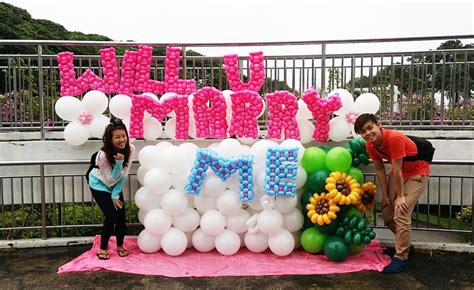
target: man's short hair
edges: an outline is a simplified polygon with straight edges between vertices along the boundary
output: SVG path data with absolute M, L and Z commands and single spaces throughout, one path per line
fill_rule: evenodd
M 357 134 L 359 134 L 363 127 L 367 122 L 371 121 L 375 124 L 378 123 L 378 119 L 377 118 L 374 114 L 369 113 L 365 113 L 360 115 L 359 115 L 354 124 L 354 129 Z

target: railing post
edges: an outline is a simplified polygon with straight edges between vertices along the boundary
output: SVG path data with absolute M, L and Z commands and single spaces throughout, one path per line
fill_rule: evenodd
M 43 141 L 45 140 L 44 121 L 44 87 L 43 80 L 42 59 L 42 45 L 38 45 L 38 84 L 39 100 L 40 118 L 39 123 L 40 121 L 41 139 Z
M 471 209 L 471 245 L 474 245 L 474 214 L 473 216 L 472 211 L 474 208 L 474 180 L 472 177 L 471 179 L 471 194 L 472 198 Z M 462 209 L 461 207 L 461 211 L 462 213 Z
M 325 91 L 326 73 L 326 62 L 325 64 L 326 58 L 326 43 L 322 43 L 321 48 L 321 89 L 320 94 L 323 99 L 325 96 Z
M 183 58 L 182 56 L 183 61 L 182 68 L 183 69 L 183 73 L 182 75 L 183 79 L 187 79 L 186 72 L 186 46 L 184 46 L 182 47 L 183 53 Z
M 44 168 L 45 166 L 43 162 L 40 166 L 40 177 L 41 205 L 41 210 L 42 230 L 42 237 L 43 239 L 47 239 L 46 222 L 47 224 L 46 213 L 45 190 L 45 172 Z

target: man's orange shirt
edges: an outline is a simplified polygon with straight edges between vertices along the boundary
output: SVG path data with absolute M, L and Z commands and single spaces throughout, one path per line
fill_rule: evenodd
M 366 148 L 370 157 L 374 160 L 378 160 L 382 161 L 384 159 L 388 160 L 391 164 L 393 160 L 399 159 L 408 156 L 412 156 L 417 154 L 417 148 L 414 142 L 399 131 L 386 129 L 382 129 L 382 146 L 379 147 L 369 142 L 366 142 Z M 430 175 L 430 170 L 429 163 L 422 160 L 415 161 L 403 161 L 402 166 L 402 173 L 404 180 L 415 176 L 424 175 Z

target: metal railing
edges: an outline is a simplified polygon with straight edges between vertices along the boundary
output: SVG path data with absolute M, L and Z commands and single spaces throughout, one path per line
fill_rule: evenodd
M 22 175 L 0 176 L 0 234 L 3 239 L 32 237 L 46 239 L 52 237 L 67 237 L 83 235 L 85 229 L 89 229 L 88 236 L 98 232 L 96 228 L 101 226 L 101 213 L 92 198 L 84 178 L 84 174 L 89 163 L 85 161 L 31 161 L 27 162 L 9 161 L 0 162 L 0 167 L 22 167 Z M 433 174 L 430 178 L 429 184 L 427 189 L 420 198 L 413 214 L 412 229 L 421 230 L 456 232 L 470 234 L 471 242 L 474 242 L 474 219 L 467 220 L 458 217 L 463 208 L 474 206 L 473 176 L 460 174 L 454 175 L 439 175 Z M 135 193 L 139 187 L 136 175 L 136 161 L 131 170 L 127 183 L 124 188 L 124 196 L 127 201 L 127 216 L 129 224 L 139 225 L 137 209 L 133 202 Z M 434 161 L 432 166 L 455 166 L 460 168 L 467 167 L 466 173 L 474 165 L 474 161 Z M 375 209 L 372 224 L 376 227 L 382 226 L 376 219 L 381 210 Z M 365 176 L 367 181 L 375 181 L 375 175 L 370 173 Z
M 298 97 L 309 87 L 319 87 L 323 95 L 335 88 L 346 88 L 356 97 L 364 92 L 372 92 L 380 98 L 381 104 L 379 116 L 384 125 L 401 129 L 473 130 L 474 126 L 473 96 L 474 92 L 474 48 L 435 50 L 435 43 L 431 49 L 371 52 L 365 45 L 376 46 L 382 44 L 402 45 L 406 43 L 419 44 L 456 39 L 473 40 L 474 35 L 456 35 L 452 36 L 379 39 L 332 40 L 295 42 L 253 43 L 176 43 L 164 44 L 154 43 L 146 44 L 156 48 L 171 46 L 182 48 L 181 73 L 182 77 L 195 79 L 198 87 L 213 86 L 221 90 L 228 89 L 222 56 L 195 56 L 191 49 L 217 48 L 260 49 L 264 50 L 304 47 L 304 54 L 286 53 L 265 53 L 266 80 L 260 92 L 262 96 L 266 93 L 278 90 L 290 90 Z M 135 49 L 141 43 L 105 42 L 0 40 L 0 46 L 30 46 L 36 50 L 37 54 L 11 55 L 0 55 L 0 107 L 2 111 L 0 122 L 0 132 L 41 132 L 41 139 L 45 140 L 45 132 L 49 130 L 63 130 L 65 123 L 55 114 L 54 103 L 59 97 L 59 72 L 56 55 L 44 54 L 42 49 L 53 46 L 66 50 L 84 46 L 93 48 L 120 47 Z M 76 76 L 80 76 L 87 69 L 92 69 L 98 76 L 102 76 L 100 55 L 75 55 Z M 152 79 L 161 81 L 164 77 L 164 56 L 153 56 L 150 74 Z M 242 77 L 248 76 L 249 60 L 247 54 L 239 57 Z M 124 55 L 118 55 L 117 59 L 120 67 Z M 265 114 L 261 120 L 261 126 L 266 127 Z M 343 46 L 345 53 L 337 53 Z M 359 46 L 364 48 L 363 52 L 358 51 Z

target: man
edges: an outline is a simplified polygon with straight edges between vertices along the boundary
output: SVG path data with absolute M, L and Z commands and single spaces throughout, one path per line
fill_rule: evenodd
M 408 255 L 411 248 L 411 215 L 418 199 L 427 186 L 430 172 L 429 162 L 422 160 L 411 161 L 403 160 L 411 156 L 418 156 L 417 144 L 400 132 L 395 130 L 383 129 L 375 115 L 371 114 L 362 114 L 357 119 L 354 125 L 355 132 L 361 135 L 366 142 L 366 148 L 375 166 L 376 174 L 382 194 L 381 202 L 384 222 L 395 235 L 395 252 L 390 264 L 384 268 L 383 273 L 396 273 L 404 270 L 408 265 Z M 387 159 L 391 166 L 391 170 L 387 180 L 383 159 Z M 410 157 L 410 160 L 417 158 Z

